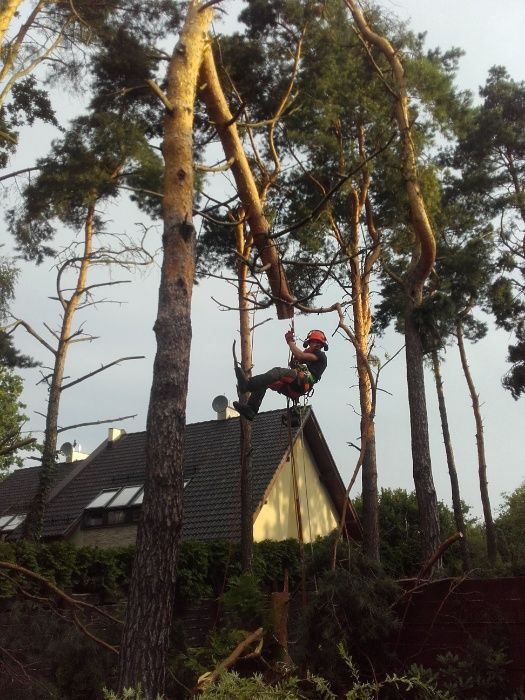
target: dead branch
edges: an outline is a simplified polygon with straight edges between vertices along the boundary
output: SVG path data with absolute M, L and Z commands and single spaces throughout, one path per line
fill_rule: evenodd
M 424 578 L 432 568 L 436 562 L 440 559 L 445 551 L 455 542 L 464 537 L 463 533 L 459 532 L 456 532 L 445 540 L 425 563 L 418 574 L 417 579 L 419 580 Z
M 89 373 L 84 375 L 79 378 L 72 381 L 67 384 L 60 386 L 60 392 L 83 381 L 113 366 L 121 362 L 130 360 L 139 359 L 145 359 L 145 356 L 130 356 L 126 357 L 120 358 Z
M 10 445 L 5 445 L 5 440 L 2 441 L 2 446 L 0 446 L 0 456 L 4 456 L 10 454 L 30 445 L 36 442 L 36 438 L 24 438 L 26 439 L 19 440 L 15 442 Z
M 231 667 L 239 658 L 245 649 L 251 645 L 254 642 L 262 640 L 263 636 L 263 628 L 261 627 L 247 636 L 244 640 L 240 642 L 230 655 L 215 668 L 215 670 L 206 674 L 199 679 L 195 692 L 196 693 L 202 692 L 205 687 L 215 682 L 223 670 Z
M 21 169 L 5 175 L 0 176 L 0 181 L 3 181 L 7 179 L 15 177 L 19 175 L 42 169 L 38 166 L 33 166 L 35 167 L 30 167 Z
M 235 157 L 230 157 L 224 164 L 220 165 L 210 166 L 206 166 L 201 164 L 195 163 L 193 168 L 197 171 L 204 172 L 218 173 L 216 172 L 223 172 L 230 169 L 235 160 Z
M 16 319 L 14 323 L 7 326 L 4 330 L 7 335 L 11 335 L 20 325 L 31 335 L 35 338 L 47 349 L 56 357 L 57 351 L 42 338 L 28 323 L 20 319 Z
M 168 112 L 172 113 L 174 110 L 174 106 L 170 102 L 165 94 L 156 82 L 151 79 L 145 81 L 152 91 L 160 100 L 166 108 Z
M 84 427 L 92 425 L 97 425 L 109 423 L 116 423 L 114 422 L 135 418 L 137 414 L 133 414 L 122 417 L 95 421 L 85 422 L 64 427 L 60 428 L 57 428 L 57 434 L 73 429 L 80 427 Z
M 113 622 L 122 625 L 122 621 L 98 607 L 94 605 L 70 596 L 46 578 L 37 573 L 30 570 L 15 563 L 6 561 L 0 561 L 0 569 L 12 571 L 38 583 L 56 596 L 73 609 L 84 609 L 97 614 Z

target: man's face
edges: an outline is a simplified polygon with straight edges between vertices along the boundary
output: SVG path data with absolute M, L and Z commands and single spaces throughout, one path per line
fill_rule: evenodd
M 318 340 L 310 340 L 309 343 L 309 348 L 313 350 L 320 350 L 322 347 L 322 342 Z

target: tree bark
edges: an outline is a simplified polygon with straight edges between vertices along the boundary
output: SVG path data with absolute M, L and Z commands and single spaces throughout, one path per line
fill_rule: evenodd
M 403 284 L 406 296 L 405 317 L 405 340 L 412 443 L 413 471 L 424 545 L 425 556 L 429 557 L 437 547 L 440 539 L 437 503 L 433 481 L 430 455 L 424 383 L 423 358 L 421 343 L 413 319 L 413 311 L 422 304 L 424 283 L 431 271 L 435 261 L 436 249 L 435 237 L 429 221 L 417 171 L 417 158 L 411 131 L 408 96 L 404 72 L 398 53 L 386 38 L 378 34 L 371 29 L 355 0 L 344 0 L 351 12 L 364 43 L 374 46 L 385 58 L 391 70 L 394 84 L 390 91 L 394 97 L 394 113 L 400 135 L 401 155 L 403 174 L 410 212 L 410 223 L 414 237 L 412 243 L 412 259 L 404 275 Z M 382 72 L 381 79 L 386 80 Z
M 175 588 L 176 564 L 182 521 L 183 468 L 186 403 L 191 339 L 191 306 L 195 261 L 195 233 L 192 222 L 193 192 L 193 123 L 197 78 L 213 10 L 197 0 L 191 0 L 185 22 L 169 64 L 167 97 L 173 109 L 165 115 L 163 149 L 165 164 L 163 207 L 164 228 L 163 237 L 164 256 L 162 266 L 157 318 L 154 327 L 157 343 L 147 424 L 145 492 L 141 519 L 138 526 L 136 551 L 119 660 L 119 691 L 141 684 L 147 700 L 151 700 L 164 691 L 167 653 L 169 643 Z
M 4 38 L 11 21 L 18 8 L 22 3 L 22 0 L 3 0 L 0 12 L 0 45 L 4 45 Z
M 279 319 L 292 318 L 294 314 L 293 299 L 276 245 L 270 237 L 270 226 L 265 216 L 256 183 L 238 133 L 236 124 L 225 97 L 219 81 L 211 48 L 207 48 L 203 59 L 200 76 L 202 85 L 200 94 L 206 105 L 210 120 L 215 126 L 222 144 L 226 159 L 233 161 L 231 168 L 236 183 L 238 195 L 246 214 L 252 238 L 264 266 L 268 265 L 267 276 Z
M 84 292 L 91 259 L 93 236 L 93 227 L 95 212 L 95 202 L 88 209 L 84 229 L 84 249 L 75 290 L 69 300 L 64 299 L 60 286 L 60 275 L 57 284 L 57 294 L 63 310 L 63 316 L 61 330 L 56 350 L 53 371 L 50 382 L 47 413 L 38 489 L 30 505 L 28 514 L 24 523 L 24 536 L 33 540 L 39 540 L 41 536 L 45 510 L 51 486 L 56 462 L 59 409 L 66 359 L 72 337 L 72 325 L 74 315 Z
M 465 531 L 465 526 L 461 501 L 459 484 L 451 438 L 450 433 L 440 365 L 439 353 L 437 349 L 433 349 L 431 357 L 437 395 L 443 437 L 451 486 L 452 500 L 454 517 L 457 530 L 464 535 L 460 540 L 460 549 L 463 569 L 464 573 L 468 573 L 471 568 L 470 556 L 468 542 Z
M 484 517 L 486 536 L 487 553 L 489 564 L 493 567 L 495 566 L 497 557 L 497 544 L 496 531 L 492 515 L 489 495 L 488 491 L 487 470 L 487 466 L 485 452 L 483 423 L 481 415 L 479 398 L 470 371 L 467 359 L 464 345 L 463 332 L 461 321 L 456 324 L 456 332 L 462 367 L 471 398 L 476 428 L 476 439 L 478 459 L 478 470 L 482 505 Z
M 241 565 L 243 573 L 250 572 L 252 568 L 253 552 L 253 514 L 252 491 L 252 423 L 241 416 L 240 421 L 241 428 L 240 451 L 240 492 L 241 514 Z M 246 375 L 250 375 L 252 366 L 252 355 L 247 276 L 249 269 L 245 261 L 249 258 L 250 246 L 245 239 L 243 222 L 236 225 L 236 244 L 238 256 L 238 288 L 239 318 L 241 342 L 241 366 Z M 245 399 L 246 395 L 238 398 Z
M 423 351 L 420 336 L 417 328 L 414 323 L 412 314 L 409 310 L 405 316 L 405 343 L 408 395 L 410 415 L 411 439 L 414 484 L 418 503 L 419 516 L 423 539 L 423 556 L 426 561 L 440 545 L 440 535 L 437 502 L 437 498 L 432 474 L 428 427 L 423 361 Z

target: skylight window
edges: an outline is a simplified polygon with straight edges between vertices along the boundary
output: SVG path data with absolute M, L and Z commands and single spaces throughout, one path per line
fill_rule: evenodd
M 112 498 L 118 493 L 119 489 L 114 489 L 103 491 L 94 499 L 85 507 L 87 508 L 102 508 L 107 506 Z
M 111 502 L 110 507 L 124 507 L 130 505 L 132 500 L 138 492 L 142 487 L 140 486 L 123 487 L 118 494 Z
M 0 520 L 0 530 L 3 532 L 12 532 L 25 520 L 26 514 L 17 514 L 15 515 L 3 516 Z
M 140 505 L 143 503 L 144 495 L 144 489 L 142 486 L 140 492 L 135 498 L 133 502 L 133 505 Z

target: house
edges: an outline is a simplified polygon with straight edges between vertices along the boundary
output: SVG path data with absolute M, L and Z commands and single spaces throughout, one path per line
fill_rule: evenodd
M 313 411 L 309 406 L 303 415 L 301 426 L 288 429 L 282 409 L 261 413 L 253 424 L 252 491 L 254 540 L 297 538 L 300 526 L 305 543 L 327 534 L 337 526 L 346 499 L 346 529 L 352 537 L 360 537 L 360 528 L 356 514 L 346 495 L 345 488 Z M 77 462 L 62 464 L 57 467 L 44 521 L 43 538 L 47 540 L 67 539 L 77 544 L 104 547 L 134 543 L 142 501 L 145 476 L 145 432 L 129 433 L 111 428 L 107 438 L 91 455 Z M 239 416 L 222 405 L 217 419 L 188 425 L 186 431 L 184 471 L 184 513 L 182 537 L 190 540 L 240 539 Z M 19 535 L 21 522 L 37 486 L 39 468 L 19 469 L 0 483 L 0 534 L 6 539 Z

